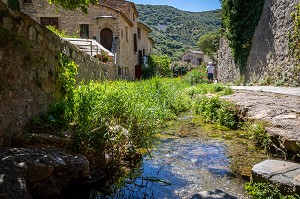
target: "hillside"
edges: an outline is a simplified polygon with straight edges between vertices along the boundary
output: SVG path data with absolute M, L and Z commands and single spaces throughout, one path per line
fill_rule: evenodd
M 145 23 L 151 27 L 153 31 L 151 34 L 156 43 L 156 53 L 163 54 L 167 54 L 175 60 L 179 58 L 187 49 L 197 49 L 197 42 L 200 36 L 209 32 L 219 29 L 221 26 L 221 10 L 210 11 L 204 12 L 194 12 L 182 11 L 170 6 L 152 5 L 146 5 L 136 4 L 140 16 L 140 20 Z

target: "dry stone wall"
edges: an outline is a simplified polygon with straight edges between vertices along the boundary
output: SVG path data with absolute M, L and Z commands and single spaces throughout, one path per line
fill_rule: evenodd
M 60 99 L 61 94 L 59 86 L 57 82 L 58 75 L 57 73 L 59 65 L 58 55 L 62 52 L 70 57 L 79 65 L 77 78 L 78 82 L 84 80 L 98 80 L 103 78 L 114 79 L 116 76 L 116 71 L 114 67 L 110 65 L 102 63 L 83 52 L 79 51 L 77 47 L 67 42 L 39 24 L 23 13 L 9 9 L 6 4 L 0 1 L 0 97 L 0 145 L 9 145 L 14 137 L 19 136 L 30 119 L 40 115 L 48 109 L 49 105 Z
M 252 42 L 252 47 L 247 62 L 245 74 L 245 80 L 248 82 L 261 83 L 259 82 L 271 81 L 271 83 L 289 82 L 290 85 L 295 84 L 293 81 L 294 75 L 291 71 L 294 66 L 293 62 L 288 52 L 288 34 L 292 27 L 292 21 L 291 14 L 294 9 L 296 4 L 300 2 L 300 0 L 266 0 L 265 3 L 262 16 L 256 29 L 254 35 Z M 227 41 L 223 39 L 219 53 L 218 59 L 219 63 L 219 79 L 224 82 L 234 81 L 240 78 L 238 66 L 234 64 L 231 52 Z M 234 75 L 230 75 L 233 70 L 236 74 Z
M 226 83 L 231 81 L 235 81 L 239 79 L 240 79 L 240 71 L 238 65 L 235 64 L 232 54 L 232 52 L 231 48 L 230 48 L 227 40 L 223 37 L 220 41 L 220 48 L 218 52 L 218 80 L 223 82 Z

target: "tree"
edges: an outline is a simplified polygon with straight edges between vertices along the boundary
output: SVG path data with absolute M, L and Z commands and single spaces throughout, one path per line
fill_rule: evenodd
M 209 56 L 213 59 L 213 54 L 218 50 L 219 46 L 220 35 L 221 35 L 220 31 L 215 31 L 201 36 L 198 41 L 198 46 L 205 54 Z
M 56 5 L 58 5 L 65 9 L 74 10 L 78 9 L 79 8 L 85 13 L 87 13 L 87 9 L 89 5 L 93 5 L 98 3 L 98 0 L 49 0 L 47 1 L 51 4 L 52 3 Z

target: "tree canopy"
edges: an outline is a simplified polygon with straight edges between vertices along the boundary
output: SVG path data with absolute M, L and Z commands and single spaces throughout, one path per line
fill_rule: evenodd
M 47 1 L 51 4 L 52 3 L 56 5 L 58 5 L 65 9 L 74 10 L 78 9 L 79 8 L 85 13 L 87 13 L 87 8 L 89 5 L 93 5 L 98 3 L 98 0 L 49 0 Z
M 198 41 L 198 46 L 205 54 L 211 56 L 209 57 L 213 58 L 213 54 L 218 50 L 220 37 L 221 34 L 220 31 L 215 31 L 201 36 Z

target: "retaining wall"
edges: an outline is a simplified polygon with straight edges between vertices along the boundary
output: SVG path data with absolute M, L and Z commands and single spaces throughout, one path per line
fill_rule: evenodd
M 57 82 L 59 62 L 58 57 L 59 53 L 63 53 L 71 58 L 79 65 L 77 78 L 78 82 L 83 80 L 87 81 L 91 80 L 112 79 L 116 79 L 116 70 L 115 66 L 103 63 L 81 51 L 75 46 L 64 40 L 39 24 L 23 13 L 9 9 L 6 4 L 0 1 L 0 146 L 6 145 L 10 145 L 12 138 L 20 135 L 28 121 L 35 117 L 39 116 L 47 110 L 50 104 L 52 104 L 61 97 L 60 88 Z

